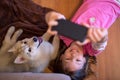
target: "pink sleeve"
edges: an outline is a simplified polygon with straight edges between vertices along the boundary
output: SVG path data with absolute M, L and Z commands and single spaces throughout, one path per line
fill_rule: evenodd
M 92 42 L 87 44 L 83 46 L 84 52 L 85 54 L 89 54 L 91 56 L 95 56 L 102 52 L 103 51 L 104 51 L 107 45 L 108 37 L 106 37 L 100 42 L 94 43 Z
M 90 43 L 86 44 L 84 47 L 83 45 L 84 52 L 85 54 L 89 54 L 91 56 L 95 56 L 102 52 L 102 50 L 96 50 L 92 47 L 92 43 Z

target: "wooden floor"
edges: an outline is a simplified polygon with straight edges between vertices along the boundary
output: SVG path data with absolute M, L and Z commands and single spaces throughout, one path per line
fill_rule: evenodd
M 98 80 L 120 80 L 120 74 L 119 76 L 120 72 L 120 19 L 118 19 L 112 26 L 109 30 L 109 39 L 107 48 L 103 53 L 98 56 L 98 68 L 97 66 L 98 70 Z
M 109 30 L 109 39 L 107 48 L 102 54 L 98 55 L 98 58 L 97 71 L 98 69 L 97 74 L 97 79 L 95 80 L 120 80 L 120 57 L 119 59 L 120 55 L 120 19 L 118 19 L 112 26 Z M 40 4 L 44 6 L 49 7 L 56 10 L 57 11 L 58 11 L 65 15 L 67 19 L 70 19 L 77 9 L 81 4 L 82 2 L 82 0 L 33 0 L 38 4 Z

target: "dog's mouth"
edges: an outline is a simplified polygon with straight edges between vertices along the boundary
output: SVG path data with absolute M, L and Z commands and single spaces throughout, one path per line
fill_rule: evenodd
M 41 37 L 38 37 L 39 45 L 38 43 L 37 49 L 39 47 L 43 40 Z

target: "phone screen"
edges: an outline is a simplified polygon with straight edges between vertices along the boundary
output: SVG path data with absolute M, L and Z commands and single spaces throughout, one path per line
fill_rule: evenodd
M 72 22 L 68 20 L 60 19 L 62 20 L 56 20 L 58 21 L 58 25 L 57 26 L 53 26 L 52 29 L 53 30 L 54 30 L 58 31 L 58 35 L 59 34 L 63 36 L 65 36 L 74 40 L 78 40 L 82 42 L 85 40 L 87 34 L 88 28 L 82 25 L 77 24 Z

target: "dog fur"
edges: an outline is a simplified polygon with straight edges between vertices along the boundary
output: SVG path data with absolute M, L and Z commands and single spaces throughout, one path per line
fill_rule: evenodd
M 15 44 L 17 39 L 20 35 L 22 32 L 22 30 L 20 30 L 16 31 L 13 35 L 13 32 L 16 30 L 14 29 L 16 28 L 12 27 L 10 28 L 9 29 L 3 41 L 2 47 L 0 49 L 0 72 L 17 72 L 28 71 L 28 68 L 26 64 L 19 64 L 21 65 L 15 64 L 13 62 L 14 60 L 17 55 L 14 55 L 11 53 L 6 52 Z
M 17 72 L 15 71 L 19 72 L 23 71 L 38 72 L 43 72 L 44 70 L 48 65 L 50 61 L 56 58 L 58 49 L 59 49 L 59 40 L 58 36 L 54 36 L 54 38 L 52 44 L 48 42 L 48 41 L 50 37 L 51 36 L 47 33 L 46 33 L 41 37 L 37 37 L 27 38 L 23 40 L 17 42 L 11 49 L 9 48 L 7 48 L 8 52 L 5 51 L 6 49 L 3 51 L 5 52 L 1 52 L 2 56 L 0 54 L 0 67 L 1 65 L 3 66 L 1 67 L 0 68 L 0 71 Z M 4 46 L 3 47 L 4 49 Z

